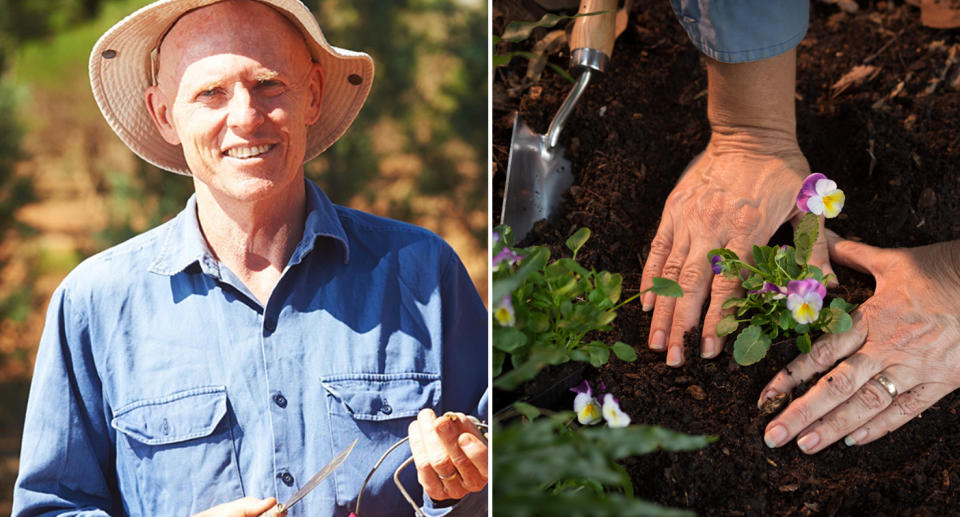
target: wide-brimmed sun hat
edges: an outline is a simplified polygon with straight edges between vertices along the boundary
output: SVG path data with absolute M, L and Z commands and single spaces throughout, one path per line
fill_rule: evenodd
M 187 175 L 191 175 L 180 145 L 167 144 L 156 127 L 146 107 L 144 97 L 145 91 L 154 81 L 157 52 L 161 41 L 172 25 L 186 12 L 224 0 L 161 0 L 143 7 L 125 18 L 108 30 L 96 43 L 90 56 L 89 69 L 91 84 L 96 101 L 108 123 L 128 147 L 145 160 L 163 169 Z M 332 46 L 328 43 L 311 11 L 298 0 L 255 0 L 273 8 L 290 20 L 300 30 L 314 60 L 323 67 L 324 87 L 319 120 L 308 129 L 305 162 L 317 156 L 335 142 L 348 128 L 363 105 L 371 87 L 374 71 L 373 62 L 369 55 Z

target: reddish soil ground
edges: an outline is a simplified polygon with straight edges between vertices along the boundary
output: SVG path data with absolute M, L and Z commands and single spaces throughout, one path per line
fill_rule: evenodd
M 601 369 L 586 368 L 585 376 L 592 381 L 604 380 L 636 423 L 660 425 L 690 433 L 719 435 L 719 441 L 696 453 L 656 453 L 624 462 L 641 498 L 710 515 L 942 515 L 955 513 L 960 499 L 960 393 L 954 392 L 895 433 L 864 447 L 833 446 L 814 456 L 805 456 L 793 445 L 774 450 L 764 447 L 762 433 L 771 416 L 761 416 L 754 404 L 764 384 L 798 352 L 792 344 L 775 345 L 766 359 L 748 368 L 734 364 L 729 351 L 713 361 L 698 360 L 699 332 L 694 333 L 685 356 L 695 358 L 679 370 L 663 365 L 663 356 L 646 349 L 650 318 L 636 303 L 623 309 L 604 341 L 638 344 L 639 360 L 628 364 L 615 359 Z M 845 213 L 828 225 L 842 235 L 885 247 L 914 246 L 960 238 L 960 119 L 960 91 L 954 87 L 960 64 L 951 62 L 950 48 L 960 41 L 960 33 L 923 27 L 918 9 L 898 2 L 861 2 L 858 14 L 842 14 L 836 5 L 812 1 L 810 29 L 798 50 L 797 116 L 800 143 L 813 169 L 834 178 L 847 194 Z M 564 253 L 563 241 L 578 227 L 589 226 L 594 235 L 577 257 L 585 266 L 624 273 L 625 296 L 639 288 L 641 272 L 665 199 L 688 162 L 705 146 L 710 132 L 705 117 L 706 76 L 697 50 L 691 45 L 665 0 L 636 1 L 627 30 L 617 40 L 610 72 L 589 86 L 561 139 L 576 176 L 575 184 L 553 222 L 538 224 L 523 244 L 547 244 L 555 255 Z M 543 133 L 572 84 L 548 70 L 534 88 L 523 82 L 526 61 L 516 59 L 494 73 L 494 213 L 499 216 L 514 110 L 538 131 Z M 873 278 L 838 267 L 840 288 L 832 293 L 862 303 L 873 292 Z M 857 64 L 877 66 L 876 76 L 835 96 L 830 87 Z M 546 32 L 541 29 L 528 42 L 497 47 L 498 52 L 527 48 Z M 550 59 L 564 68 L 568 57 L 565 51 Z M 781 231 L 773 241 L 788 242 L 789 232 Z M 504 19 L 494 18 L 494 33 L 503 29 Z

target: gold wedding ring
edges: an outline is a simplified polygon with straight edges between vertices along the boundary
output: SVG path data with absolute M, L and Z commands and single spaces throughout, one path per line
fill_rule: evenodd
M 440 475 L 442 474 L 437 473 L 438 478 L 442 481 L 446 481 L 456 477 L 459 473 L 455 470 L 452 474 L 446 476 Z
M 891 380 L 882 374 L 877 374 L 872 378 L 883 387 L 894 400 L 897 397 L 898 393 L 897 387 L 895 385 Z

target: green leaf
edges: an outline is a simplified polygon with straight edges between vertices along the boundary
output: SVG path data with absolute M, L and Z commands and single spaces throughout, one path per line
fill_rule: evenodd
M 754 260 L 754 265 L 763 272 L 769 274 L 774 270 L 773 262 L 776 251 L 772 247 L 752 245 L 752 256 Z
M 683 296 L 683 292 L 682 289 L 677 282 L 666 278 L 658 277 L 653 277 L 653 285 L 650 291 L 652 291 L 658 295 L 677 298 Z
M 611 303 L 615 304 L 620 298 L 622 291 L 622 275 L 618 274 L 612 274 L 606 271 L 598 272 L 596 283 L 597 287 Z
M 716 327 L 716 332 L 718 336 L 725 336 L 730 334 L 737 330 L 739 323 L 735 315 L 731 314 L 727 315 L 719 321 Z
M 572 361 L 585 362 L 590 362 L 590 357 L 589 353 L 581 348 L 578 348 L 570 351 L 570 358 Z
M 521 261 L 517 271 L 505 278 L 501 279 L 494 279 L 493 286 L 493 300 L 499 301 L 522 285 L 527 278 L 535 272 L 541 270 L 545 265 L 549 257 L 549 250 L 545 247 L 534 247 Z
M 612 350 L 616 356 L 620 359 L 624 361 L 629 362 L 635 361 L 638 357 L 634 348 L 622 342 L 617 341 L 613 346 Z
M 785 256 L 784 267 L 790 277 L 794 279 L 798 278 L 801 272 L 801 268 L 798 259 L 797 261 L 796 248 L 788 246 Z
M 742 298 L 730 297 L 722 304 L 721 309 L 729 309 L 735 307 L 742 307 L 748 303 L 747 299 Z
M 811 349 L 811 339 L 808 334 L 801 334 L 797 339 L 796 343 L 799 350 L 803 353 L 809 353 Z
M 766 335 L 758 325 L 752 325 L 739 334 L 734 344 L 734 358 L 738 364 L 745 366 L 756 363 L 765 356 L 770 347 L 771 342 L 769 336 Z
M 834 307 L 829 308 L 831 316 L 830 320 L 827 324 L 825 330 L 830 333 L 842 333 L 852 328 L 852 317 L 842 309 Z
M 810 329 L 810 325 L 808 324 L 799 324 L 795 327 L 794 331 L 799 334 L 802 334 L 809 333 Z M 791 317 L 792 319 L 792 314 Z
M 556 297 L 560 297 L 565 296 L 572 292 L 577 286 L 578 282 L 578 278 L 569 278 L 565 284 L 557 288 L 552 291 L 552 295 Z
M 824 276 L 822 271 L 818 266 L 808 265 L 808 274 L 811 275 L 807 278 L 815 278 L 818 282 L 823 283 Z
M 829 305 L 830 308 L 837 308 L 842 310 L 847 313 L 849 313 L 856 309 L 857 304 L 853 304 L 846 302 L 843 298 L 839 297 L 834 297 L 831 301 Z
M 797 250 L 796 257 L 796 261 L 799 265 L 803 265 L 807 264 L 812 253 L 812 248 L 817 239 L 819 223 L 819 217 L 812 213 L 807 213 L 801 219 L 794 229 L 794 243 Z
M 513 53 L 509 53 L 507 54 L 494 54 L 492 58 L 492 63 L 494 68 L 508 64 L 512 59 L 516 55 Z
M 590 355 L 590 364 L 595 367 L 601 367 L 609 361 L 610 349 L 601 343 L 600 346 L 591 345 L 588 350 Z
M 591 232 L 589 228 L 584 227 L 579 229 L 566 240 L 566 246 L 572 251 L 575 257 L 579 250 L 587 241 L 590 238 Z
M 613 321 L 616 317 L 617 313 L 613 311 L 605 311 L 597 314 L 596 318 L 593 323 L 597 326 L 600 327 L 607 325 Z
M 507 353 L 512 353 L 520 349 L 527 344 L 527 336 L 521 331 L 514 327 L 495 327 L 493 334 L 493 347 Z
M 742 285 L 745 289 L 750 290 L 760 290 L 763 285 L 763 280 L 759 275 L 753 274 L 743 281 Z
M 796 325 L 796 321 L 793 318 L 789 310 L 782 309 L 779 316 L 779 327 L 786 331 L 791 329 Z
M 541 413 L 539 409 L 532 405 L 521 401 L 518 401 L 513 403 L 513 408 L 518 412 L 529 420 L 534 420 L 539 417 Z
M 499 376 L 502 372 L 502 370 L 505 358 L 505 353 L 499 350 L 494 349 L 492 356 L 492 376 L 495 377 Z
M 543 313 L 535 311 L 530 311 L 525 318 L 525 329 L 535 333 L 540 333 L 547 332 L 550 327 L 550 320 L 549 316 Z

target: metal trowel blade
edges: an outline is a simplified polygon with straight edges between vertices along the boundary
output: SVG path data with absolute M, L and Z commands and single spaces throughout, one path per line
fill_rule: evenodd
M 570 161 L 564 158 L 563 148 L 558 145 L 551 149 L 547 147 L 546 136 L 534 132 L 520 117 L 518 113 L 515 119 L 508 162 L 506 182 L 501 218 L 501 223 L 511 227 L 516 242 L 521 241 L 537 221 L 549 218 L 559 203 L 562 196 L 574 182 Z

